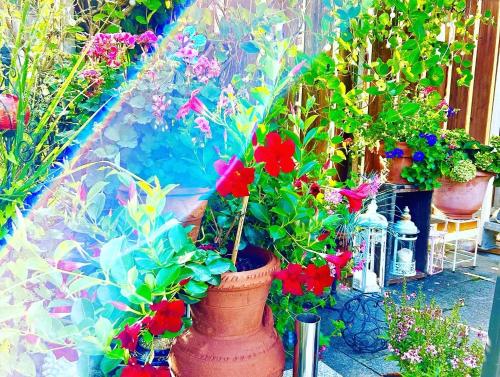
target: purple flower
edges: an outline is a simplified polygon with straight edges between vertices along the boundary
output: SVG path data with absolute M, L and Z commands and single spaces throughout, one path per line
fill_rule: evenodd
M 429 134 L 421 133 L 419 135 L 420 138 L 425 138 L 427 141 L 428 145 L 432 147 L 433 146 L 437 143 L 437 136 L 433 134 Z
M 393 158 L 399 158 L 403 157 L 404 153 L 404 151 L 403 150 L 399 148 L 396 148 L 391 151 L 389 151 L 385 152 L 385 157 L 390 159 Z
M 454 116 L 458 113 L 457 112 L 453 107 L 449 106 L 447 110 L 447 117 L 449 118 Z
M 147 30 L 147 31 L 143 33 L 136 37 L 136 42 L 142 46 L 146 47 L 146 48 L 154 44 L 158 41 L 158 37 L 155 35 L 153 31 L 149 30 Z
M 425 156 L 425 155 L 422 151 L 418 151 L 413 154 L 413 160 L 416 162 L 420 162 L 424 160 Z
M 212 78 L 218 77 L 221 72 L 221 68 L 218 62 L 214 59 L 210 60 L 205 56 L 201 56 L 193 67 L 193 71 L 197 77 L 201 82 L 206 83 Z

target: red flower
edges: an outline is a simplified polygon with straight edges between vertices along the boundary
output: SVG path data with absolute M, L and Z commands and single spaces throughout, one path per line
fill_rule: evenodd
M 0 130 L 15 130 L 17 126 L 17 118 L 18 104 L 19 100 L 17 96 L 10 94 L 0 94 Z M 25 124 L 29 122 L 30 114 L 29 109 L 26 109 L 24 120 Z
M 302 183 L 309 183 L 309 179 L 306 175 L 302 175 L 302 176 L 295 180 L 293 184 L 296 189 L 300 190 L 302 187 Z
M 156 304 L 150 306 L 151 310 L 156 311 L 156 313 L 152 318 L 148 324 L 148 328 L 151 333 L 156 336 L 161 335 L 167 331 L 172 332 L 177 332 L 183 327 L 182 318 L 185 313 L 185 306 L 183 300 L 176 300 L 170 301 L 164 300 Z
M 158 368 L 154 377 L 171 377 L 170 369 L 166 366 L 162 366 Z
M 248 168 L 244 167 L 243 163 L 234 156 L 233 156 L 228 163 L 221 160 L 216 161 L 214 165 L 216 171 L 221 177 L 217 180 L 216 187 L 217 190 L 220 195 L 225 196 L 232 194 L 236 197 L 249 196 L 248 185 L 253 182 L 255 172 L 254 168 Z
M 349 212 L 352 213 L 358 212 L 362 207 L 362 201 L 369 196 L 370 190 L 370 185 L 367 183 L 363 183 L 357 188 L 353 190 L 349 189 L 343 189 L 339 191 L 341 195 L 345 196 L 349 202 Z
M 171 377 L 170 369 L 168 367 L 164 366 L 156 368 L 149 364 L 143 366 L 141 365 L 129 363 L 122 371 L 121 377 Z
M 315 198 L 321 191 L 321 189 L 318 183 L 314 182 L 310 187 L 309 193 L 313 195 Z
M 179 119 L 184 118 L 188 115 L 190 111 L 193 111 L 199 114 L 204 113 L 202 112 L 206 109 L 203 103 L 196 97 L 200 90 L 199 89 L 192 91 L 190 99 L 183 105 L 179 108 L 178 112 L 176 115 L 176 119 Z
M 139 334 L 141 330 L 141 323 L 136 323 L 131 326 L 127 325 L 126 324 L 125 328 L 115 337 L 120 340 L 122 345 L 122 348 L 127 349 L 131 352 L 135 351 L 137 346 Z
M 265 170 L 272 176 L 277 177 L 281 171 L 288 173 L 294 170 L 295 165 L 292 158 L 295 151 L 295 145 L 293 141 L 289 139 L 282 142 L 280 135 L 276 132 L 271 132 L 266 137 L 266 146 L 259 146 L 255 151 L 255 158 L 256 162 L 265 162 Z
M 330 233 L 330 231 L 323 231 L 317 238 L 317 240 L 321 242 L 322 241 L 323 241 L 329 237 Z
M 335 255 L 328 255 L 324 258 L 329 262 L 332 263 L 335 267 L 335 273 L 337 277 L 340 277 L 340 274 L 342 270 L 347 264 L 351 258 L 353 254 L 349 251 L 345 250 Z
M 180 287 L 181 286 L 185 286 L 191 279 L 190 277 L 185 279 L 184 279 L 179 282 Z
M 313 264 L 309 264 L 305 270 L 305 283 L 308 290 L 319 296 L 323 294 L 325 289 L 331 287 L 333 282 L 333 278 L 330 274 L 330 270 L 328 266 L 329 265 L 325 265 L 318 267 Z
M 282 280 L 282 291 L 284 295 L 290 293 L 294 295 L 299 296 L 303 295 L 303 289 L 302 285 L 304 278 L 302 271 L 302 265 L 290 263 L 286 269 L 279 271 L 275 273 L 275 278 Z

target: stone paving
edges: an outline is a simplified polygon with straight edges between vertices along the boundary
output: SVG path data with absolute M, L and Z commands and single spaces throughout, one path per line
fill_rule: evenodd
M 457 300 L 463 299 L 465 304 L 461 313 L 464 321 L 474 328 L 487 331 L 490 317 L 496 277 L 500 272 L 500 256 L 481 252 L 478 256 L 478 266 L 474 268 L 465 266 L 459 268 L 454 272 L 447 268 L 442 273 L 428 277 L 423 280 L 408 283 L 408 292 L 417 291 L 420 285 L 429 299 L 433 298 L 445 310 L 449 310 Z M 354 351 L 348 346 L 341 337 L 333 338 L 332 344 L 323 355 L 323 362 L 344 377 L 365 377 L 380 376 L 386 373 L 398 371 L 397 363 L 385 361 L 385 356 L 389 353 L 385 350 L 372 354 L 361 354 Z M 350 290 L 350 292 L 337 292 L 337 304 L 333 310 L 329 309 L 322 310 L 322 329 L 328 332 L 330 320 L 338 318 L 342 304 L 357 293 Z M 332 375 L 320 372 L 319 377 L 328 377 Z M 399 290 L 401 286 L 391 286 L 389 290 Z

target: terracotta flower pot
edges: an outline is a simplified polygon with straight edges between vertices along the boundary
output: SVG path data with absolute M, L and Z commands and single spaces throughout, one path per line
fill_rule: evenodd
M 173 212 L 178 220 L 181 221 L 184 226 L 193 225 L 194 227 L 189 233 L 189 235 L 193 241 L 196 241 L 198 237 L 203 216 L 205 212 L 208 200 L 207 196 L 210 190 L 207 188 L 197 188 L 177 187 L 168 194 L 165 208 L 165 212 Z
M 480 171 L 478 171 L 475 178 L 470 181 L 463 183 L 454 182 L 449 179 L 444 177 L 440 179 L 442 186 L 434 190 L 433 199 L 433 204 L 449 218 L 458 219 L 468 219 L 472 218 L 473 214 L 480 209 L 482 204 L 489 180 L 492 176 L 492 174 Z
M 413 163 L 411 150 L 408 146 L 406 142 L 398 142 L 395 146 L 403 151 L 403 155 L 402 157 L 387 159 L 387 166 L 388 170 L 387 181 L 391 183 L 398 184 L 410 184 L 405 178 L 401 177 L 401 173 L 405 167 L 410 167 Z M 378 153 L 381 157 L 385 157 L 385 146 L 384 142 L 380 142 L 380 147 Z
M 206 297 L 199 303 L 192 306 L 193 326 L 177 339 L 170 352 L 170 362 L 172 370 L 177 377 L 281 377 L 284 369 L 285 357 L 282 342 L 275 329 L 272 312 L 266 303 L 274 272 L 280 269 L 279 260 L 268 251 L 254 247 L 250 247 L 244 250 L 265 262 L 263 267 L 248 271 L 223 274 L 221 285 L 210 288 Z

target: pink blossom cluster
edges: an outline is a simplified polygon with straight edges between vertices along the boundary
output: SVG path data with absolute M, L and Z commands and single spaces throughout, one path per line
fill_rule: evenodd
M 210 138 L 212 137 L 211 130 L 209 123 L 209 121 L 203 117 L 199 117 L 195 119 L 195 123 L 197 124 L 196 128 L 197 128 L 204 134 L 206 138 Z
M 180 44 L 175 54 L 178 57 L 182 59 L 186 62 L 191 63 L 193 59 L 197 57 L 199 53 L 197 49 L 195 48 L 191 39 L 189 36 L 182 34 L 178 34 L 176 37 L 176 41 Z
M 354 272 L 358 271 L 362 271 L 364 267 L 366 261 L 363 257 L 357 264 L 353 266 L 352 271 Z
M 342 202 L 343 198 L 343 197 L 338 189 L 327 189 L 324 195 L 324 199 L 329 203 L 336 205 Z
M 149 30 L 139 35 L 133 35 L 127 32 L 113 33 L 98 33 L 92 38 L 90 47 L 87 55 L 98 61 L 104 61 L 110 68 L 118 68 L 121 66 L 124 54 L 127 49 L 133 49 L 138 44 L 144 49 L 157 42 L 159 38 L 151 31 Z
M 155 35 L 153 31 L 149 30 L 137 36 L 136 37 L 136 41 L 139 45 L 148 47 L 157 43 L 158 39 L 157 35 Z
M 401 357 L 402 360 L 406 360 L 413 364 L 417 364 L 421 362 L 422 360 L 421 356 L 419 354 L 419 348 L 414 348 L 416 349 L 409 349 L 406 353 L 405 351 Z
M 99 71 L 94 69 L 84 69 L 80 74 L 81 77 L 87 81 L 87 88 L 85 94 L 90 97 L 93 96 L 99 92 L 104 81 L 103 77 Z
M 218 62 L 214 59 L 210 59 L 205 56 L 200 56 L 196 62 L 193 67 L 193 71 L 199 81 L 203 83 L 207 83 L 210 79 L 215 78 L 219 76 L 221 72 L 221 68 Z
M 426 348 L 427 353 L 428 353 L 433 356 L 436 356 L 438 354 L 437 350 L 435 346 L 431 344 L 429 344 Z
M 153 116 L 156 118 L 157 122 L 161 122 L 163 120 L 163 116 L 165 112 L 169 106 L 171 102 L 170 100 L 167 101 L 165 96 L 163 95 L 153 95 L 152 98 L 152 106 Z
M 464 365 L 470 368 L 477 368 L 478 366 L 478 361 L 476 357 L 472 355 L 466 356 L 463 360 Z

